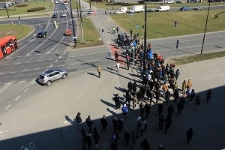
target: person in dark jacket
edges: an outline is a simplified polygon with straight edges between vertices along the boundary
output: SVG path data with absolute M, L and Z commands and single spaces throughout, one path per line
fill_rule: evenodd
M 150 113 L 151 105 L 147 102 L 145 105 L 145 109 L 146 119 L 147 119 Z
M 100 122 L 102 126 L 102 133 L 105 129 L 105 133 L 107 130 L 107 125 L 108 125 L 107 121 L 105 117 L 105 115 L 102 116 L 104 117 L 102 117 Z
M 187 138 L 187 142 L 186 145 L 188 145 L 192 137 L 193 133 L 193 131 L 191 127 L 187 132 L 186 134 Z
M 195 92 L 193 88 L 190 95 L 190 104 L 192 102 L 195 97 L 196 93 L 195 95 Z
M 178 110 L 177 111 L 177 115 L 180 115 L 184 107 L 182 102 L 179 102 L 177 105 Z
M 119 94 L 115 94 L 114 99 L 115 105 L 115 109 L 119 109 L 120 107 L 120 101 L 118 95 Z
M 172 103 L 168 108 L 167 111 L 168 109 L 168 116 L 171 117 L 172 117 L 172 115 L 174 111 L 174 108 Z
M 87 119 L 86 117 L 86 123 L 89 128 L 89 133 L 91 133 L 91 128 L 93 124 L 92 119 L 91 121 L 90 114 Z
M 133 89 L 133 84 L 130 80 L 128 83 L 128 87 L 129 91 L 132 91 Z
M 208 105 L 210 98 L 211 100 L 212 94 L 212 92 L 210 88 L 207 93 L 207 103 Z
M 134 94 L 136 94 L 137 90 L 137 85 L 135 80 L 132 87 L 134 89 L 132 89 Z
M 158 107 L 158 113 L 160 117 L 161 115 L 163 110 L 163 106 L 162 102 L 159 102 Z
M 157 104 L 160 99 L 160 91 L 158 90 L 155 91 L 156 103 L 157 101 Z
M 171 125 L 172 121 L 171 117 L 169 116 L 168 115 L 166 119 L 165 120 L 165 124 L 166 122 L 165 127 L 165 133 L 166 135 L 167 131 Z
M 99 135 L 96 128 L 94 128 L 93 132 L 93 136 L 95 143 L 96 147 L 99 147 L 98 142 L 99 144 Z
M 179 98 L 179 92 L 177 88 L 174 92 L 174 103 L 176 103 L 178 98 Z
M 123 132 L 123 121 L 124 120 L 120 119 L 118 121 L 118 132 Z
M 82 121 L 81 116 L 80 117 L 81 113 L 79 111 L 76 116 L 77 123 L 79 123 L 79 125 Z
M 142 147 L 142 150 L 150 150 L 150 148 L 148 140 L 146 138 L 141 142 L 140 147 Z

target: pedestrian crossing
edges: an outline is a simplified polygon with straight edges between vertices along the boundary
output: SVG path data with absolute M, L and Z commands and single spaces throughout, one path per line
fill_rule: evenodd
M 54 14 L 59 13 L 69 13 L 71 11 L 68 9 L 66 10 L 54 10 L 53 12 Z

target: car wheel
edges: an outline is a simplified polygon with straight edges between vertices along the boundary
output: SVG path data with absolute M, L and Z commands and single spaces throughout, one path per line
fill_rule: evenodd
M 67 74 L 63 74 L 62 79 L 65 79 L 67 76 Z
M 51 85 L 51 81 L 47 81 L 46 85 L 49 86 Z

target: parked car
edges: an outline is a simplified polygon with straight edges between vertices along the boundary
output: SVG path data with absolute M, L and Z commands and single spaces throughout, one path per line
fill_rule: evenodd
M 52 70 L 48 70 L 44 72 L 38 77 L 37 81 L 41 84 L 49 86 L 51 85 L 51 83 L 59 79 L 65 79 L 68 75 L 67 71 L 64 69 L 50 69 Z
M 174 4 L 175 3 L 174 0 L 165 0 L 165 3 L 168 4 Z
M 201 6 L 197 6 L 197 7 L 192 8 L 195 10 L 203 10 Z
M 146 12 L 155 12 L 155 9 L 150 8 L 146 10 L 148 11 Z
M 55 4 L 58 4 L 60 2 L 56 1 L 55 0 Z
M 67 15 L 66 14 L 62 14 L 61 17 L 67 17 Z
M 190 6 L 183 6 L 185 7 L 181 7 L 180 10 L 181 11 L 189 11 L 190 10 Z
M 57 18 L 57 16 L 58 15 L 54 14 L 53 13 L 52 18 Z
M 47 31 L 39 31 L 37 35 L 37 38 L 42 38 L 47 36 Z
M 73 33 L 71 29 L 66 29 L 65 33 L 64 34 L 65 36 L 69 36 L 73 34 L 71 33 Z

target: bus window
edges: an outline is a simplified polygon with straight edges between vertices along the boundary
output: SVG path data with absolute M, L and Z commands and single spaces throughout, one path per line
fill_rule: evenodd
M 11 38 L 9 41 L 10 44 L 13 44 L 13 42 Z
M 10 47 L 10 43 L 8 41 L 6 44 L 6 47 Z
M 6 53 L 6 49 L 4 45 L 3 47 L 2 45 L 1 50 L 4 56 Z

